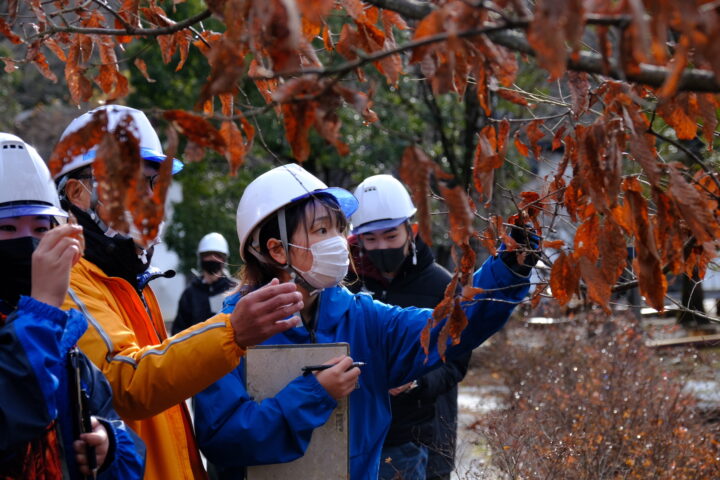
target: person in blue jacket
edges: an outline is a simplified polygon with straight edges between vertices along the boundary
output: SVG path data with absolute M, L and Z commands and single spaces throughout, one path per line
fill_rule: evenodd
M 442 363 L 436 345 L 441 323 L 431 333 L 428 359 L 420 343 L 420 334 L 432 312 L 430 309 L 393 307 L 374 300 L 368 294 L 353 294 L 339 284 L 347 273 L 349 258 L 345 231 L 347 220 L 357 207 L 357 201 L 351 193 L 339 188 L 330 188 L 298 165 L 290 164 L 272 169 L 249 184 L 239 202 L 237 220 L 241 256 L 245 262 L 240 289 L 228 297 L 224 308 L 229 311 L 242 295 L 276 278 L 282 281 L 295 281 L 303 295 L 302 325 L 270 338 L 263 344 L 349 343 L 352 357 L 327 359 L 333 366 L 314 375 L 298 376 L 274 397 L 256 403 L 244 388 L 243 364 L 196 396 L 196 425 L 198 442 L 206 457 L 219 468 L 221 478 L 242 478 L 246 466 L 289 462 L 304 455 L 314 429 L 325 424 L 339 399 L 349 396 L 350 476 L 353 480 L 377 478 L 383 443 L 391 422 L 389 390 L 417 379 Z M 458 345 L 448 346 L 447 354 L 450 359 L 468 352 L 503 327 L 514 307 L 526 296 L 529 289 L 528 277 L 513 272 L 500 258 L 490 257 L 474 275 L 473 285 L 492 290 L 492 296 L 483 293 L 463 306 L 469 321 Z M 350 367 L 353 361 L 366 362 L 362 369 Z
M 0 419 L 0 479 L 80 479 L 89 476 L 106 479 L 141 479 L 144 472 L 144 446 L 138 437 L 126 428 L 112 408 L 112 390 L 104 377 L 74 345 L 87 328 L 87 321 L 78 311 L 60 311 L 67 291 L 71 266 L 82 256 L 83 245 L 82 228 L 70 223 L 52 228 L 68 215 L 59 208 L 57 194 L 47 167 L 34 149 L 14 135 L 0 133 L 0 263 L 4 267 L 0 282 Z M 80 432 L 81 407 L 90 414 L 85 433 Z

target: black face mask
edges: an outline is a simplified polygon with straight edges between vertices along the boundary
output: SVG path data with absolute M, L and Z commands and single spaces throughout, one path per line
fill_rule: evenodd
M 202 260 L 201 263 L 201 269 L 209 274 L 213 275 L 217 274 L 221 272 L 223 266 L 223 262 L 216 261 L 212 260 Z
M 31 292 L 32 255 L 40 240 L 33 237 L 23 237 L 9 240 L 0 240 L 0 265 L 2 265 L 3 273 L 0 277 L 0 298 L 12 306 L 16 306 L 21 295 L 25 295 L 29 296 Z
M 365 250 L 374 265 L 383 273 L 394 273 L 399 269 L 406 257 L 405 252 L 405 247 L 381 249 L 371 250 Z
M 133 238 L 119 234 L 112 237 L 107 237 L 87 212 L 71 204 L 70 209 L 82 227 L 86 245 L 84 256 L 87 260 L 99 267 L 106 275 L 123 278 L 136 288 L 137 284 L 137 276 L 145 271 L 149 266 L 153 251 L 152 247 L 147 250 L 145 259 L 139 259 Z

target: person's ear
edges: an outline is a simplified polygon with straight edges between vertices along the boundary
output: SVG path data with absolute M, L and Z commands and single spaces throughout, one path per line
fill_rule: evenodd
M 266 246 L 270 255 L 274 261 L 281 265 L 285 265 L 287 262 L 286 253 L 281 241 L 274 238 L 272 238 L 267 241 Z
M 65 194 L 68 201 L 77 207 L 87 210 L 89 207 L 90 199 L 87 190 L 84 185 L 82 185 L 80 180 L 76 179 L 68 179 L 64 188 Z

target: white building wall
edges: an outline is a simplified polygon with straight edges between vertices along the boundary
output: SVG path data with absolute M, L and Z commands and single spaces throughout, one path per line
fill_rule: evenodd
M 159 278 L 152 281 L 151 286 L 157 297 L 166 324 L 170 325 L 175 318 L 179 299 L 186 285 L 185 276 L 179 273 L 174 278 Z M 179 262 L 179 258 L 176 253 L 168 249 L 164 242 L 156 245 L 154 254 L 152 260 L 152 265 L 162 270 L 177 269 Z M 168 224 L 172 221 L 172 202 L 178 202 L 182 200 L 182 188 L 179 183 L 173 182 L 169 189 L 166 201 L 166 213 L 165 217 Z

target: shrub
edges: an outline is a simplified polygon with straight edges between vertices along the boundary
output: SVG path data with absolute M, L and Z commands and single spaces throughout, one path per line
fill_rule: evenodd
M 512 337 L 538 334 L 536 329 L 518 329 L 497 337 L 489 347 L 478 351 L 473 360 L 500 373 L 512 393 L 506 409 L 486 416 L 472 426 L 487 442 L 492 452 L 491 465 L 513 479 L 720 479 L 720 456 L 716 426 L 705 421 L 697 412 L 693 398 L 682 392 L 682 383 L 675 372 L 669 370 L 652 351 L 645 347 L 642 336 L 631 319 L 589 318 L 582 326 L 549 327 L 540 334 L 545 340 L 542 346 L 528 347 L 512 341 Z

